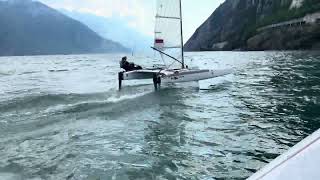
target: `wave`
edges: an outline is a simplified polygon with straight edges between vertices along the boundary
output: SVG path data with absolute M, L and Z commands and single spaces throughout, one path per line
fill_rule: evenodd
M 68 72 L 70 70 L 66 69 L 60 69 L 56 70 L 47 70 L 50 72 Z
M 23 72 L 18 75 L 32 74 L 38 73 L 42 71 L 25 71 L 27 72 Z
M 107 101 L 107 102 L 111 102 L 114 103 L 123 101 L 128 100 L 134 99 L 140 97 L 141 97 L 147 94 L 147 91 L 146 93 L 142 93 L 131 95 L 125 95 L 116 97 L 116 96 L 108 98 Z
M 23 131 L 33 131 L 35 128 L 40 129 L 60 123 L 66 123 L 70 120 L 76 120 L 96 118 L 109 119 L 117 119 L 124 116 L 128 116 L 136 111 L 141 112 L 145 109 L 152 107 L 152 105 L 157 98 L 151 93 L 125 94 L 117 93 L 117 91 L 109 92 L 86 94 L 48 94 L 28 96 L 7 101 L 0 102 L 0 120 L 0 126 L 5 127 L 4 132 L 8 133 L 14 131 L 17 129 L 23 129 Z
M 212 84 L 208 86 L 210 87 L 204 88 L 200 88 L 201 91 L 207 91 L 218 92 L 222 92 L 227 90 L 230 89 L 231 85 L 232 87 L 232 82 L 228 81 L 223 81 L 223 82 L 216 84 L 212 85 Z
M 94 98 L 98 99 L 104 97 L 104 93 L 97 93 L 95 94 L 47 94 L 33 95 L 29 95 L 22 97 L 11 99 L 4 101 L 0 102 L 0 112 L 4 112 L 7 111 L 28 109 L 37 108 L 43 108 L 60 104 L 66 104 L 73 103 L 89 99 L 94 99 Z
M 63 110 L 59 112 L 54 112 L 56 113 L 60 113 L 67 114 L 74 113 L 78 115 L 79 117 L 82 114 L 86 116 L 92 115 L 99 116 L 99 115 L 106 116 L 121 116 L 129 112 L 135 111 L 140 108 L 144 109 L 150 107 L 151 103 L 154 102 L 155 98 L 154 98 L 153 94 L 147 92 L 145 93 L 134 94 L 130 95 L 114 96 L 107 98 L 104 100 L 91 100 L 77 103 L 64 108 Z
M 0 101 L 0 113 L 17 111 L 23 113 L 23 111 L 33 112 L 33 113 L 37 112 L 50 113 L 61 113 L 78 112 L 85 111 L 101 107 L 106 107 L 111 104 L 115 104 L 120 103 L 124 101 L 128 101 L 133 100 L 148 94 L 153 91 L 144 90 L 145 88 L 141 89 L 137 88 L 135 92 L 130 88 L 128 88 L 127 91 L 118 92 L 117 90 L 113 89 L 109 91 L 105 92 L 94 93 L 88 94 L 33 94 L 20 97 L 12 99 L 7 99 L 3 101 Z
M 66 122 L 70 120 L 98 119 L 109 120 L 115 120 L 123 117 L 126 119 L 134 115 L 141 116 L 138 114 L 149 110 L 152 112 L 157 112 L 157 108 L 168 104 L 182 109 L 189 108 L 184 105 L 183 97 L 179 89 L 163 89 L 160 91 L 154 91 L 152 85 L 151 86 L 129 87 L 124 91 L 120 92 L 114 89 L 104 92 L 85 94 L 35 94 L 13 99 L 7 100 L 0 102 L 0 112 L 2 113 L 1 117 L 8 121 L 8 123 L 26 130 L 31 130 L 35 128 L 41 128 L 62 122 Z M 169 112 L 161 112 L 162 116 Z M 174 112 L 171 116 L 175 116 Z M 183 114 L 182 118 L 186 118 Z
M 0 70 L 0 76 L 7 76 L 15 74 L 16 71 L 14 70 L 8 71 Z

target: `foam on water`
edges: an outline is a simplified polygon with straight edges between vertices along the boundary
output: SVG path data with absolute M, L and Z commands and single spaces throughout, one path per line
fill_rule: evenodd
M 153 93 L 151 92 L 144 92 L 146 93 L 141 93 L 137 94 L 129 95 L 115 96 L 108 98 L 106 102 L 110 102 L 115 103 L 122 101 L 135 99 L 139 97 L 141 97 L 149 93 Z
M 0 76 L 7 76 L 15 74 L 15 71 L 14 70 L 10 71 L 0 70 Z

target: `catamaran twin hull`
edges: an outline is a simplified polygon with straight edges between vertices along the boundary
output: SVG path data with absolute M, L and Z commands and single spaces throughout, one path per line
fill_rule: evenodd
M 119 87 L 121 90 L 122 80 L 134 80 L 149 79 L 153 79 L 153 83 L 157 89 L 157 86 L 163 83 L 167 84 L 176 83 L 190 82 L 204 80 L 222 76 L 232 73 L 232 69 L 216 70 L 192 70 L 188 69 L 168 70 L 155 69 L 153 70 L 138 70 L 127 72 L 120 72 L 119 75 Z
M 213 78 L 229 74 L 233 71 L 231 70 L 192 70 L 188 69 L 185 63 L 184 52 L 183 29 L 182 6 L 181 0 L 157 0 L 155 30 L 155 36 L 154 47 L 150 47 L 157 52 L 159 52 L 163 61 L 168 58 L 173 61 L 179 62 L 181 65 L 181 69 L 172 70 L 168 69 L 134 70 L 136 71 L 122 72 L 119 73 L 119 87 L 121 90 L 121 84 L 123 80 L 146 79 L 153 79 L 153 82 L 156 89 L 162 83 L 179 83 L 197 81 Z

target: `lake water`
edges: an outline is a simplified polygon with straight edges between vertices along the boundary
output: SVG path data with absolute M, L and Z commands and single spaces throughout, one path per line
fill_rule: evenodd
M 134 179 L 244 179 L 251 175 L 269 162 L 320 127 L 320 52 L 204 52 L 200 53 L 187 53 L 187 62 L 192 66 L 203 68 L 235 68 L 235 74 L 201 82 L 198 87 L 194 85 L 163 86 L 160 91 L 154 91 L 152 83 L 148 81 L 136 82 L 125 82 L 123 91 L 117 91 L 117 77 L 120 55 L 80 55 L 58 56 L 16 57 L 0 57 L 0 179 L 53 179 L 97 180 Z M 128 57 L 137 63 L 145 66 L 155 63 L 149 58 Z

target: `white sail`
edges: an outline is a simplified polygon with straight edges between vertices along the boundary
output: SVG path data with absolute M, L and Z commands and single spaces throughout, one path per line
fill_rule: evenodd
M 166 53 L 182 62 L 183 60 L 183 50 L 182 29 L 181 4 L 181 0 L 157 0 L 157 8 L 155 30 L 155 36 L 154 47 Z M 170 61 L 166 60 L 168 66 L 172 62 L 172 58 Z

